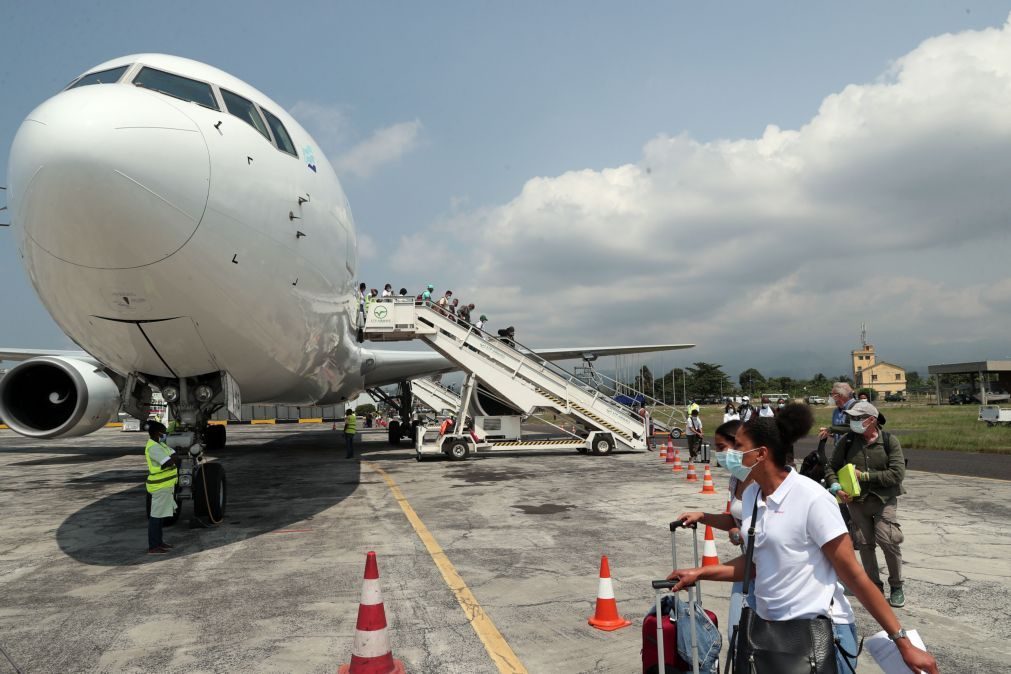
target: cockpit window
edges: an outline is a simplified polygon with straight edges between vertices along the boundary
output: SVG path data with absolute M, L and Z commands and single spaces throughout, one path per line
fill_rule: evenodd
M 298 156 L 290 137 L 281 121 L 275 116 L 265 109 L 262 109 L 263 113 L 270 128 L 273 133 L 276 145 L 280 150 L 293 156 Z
M 208 84 L 144 66 L 132 82 L 137 86 L 153 90 L 179 99 L 196 103 L 215 110 L 219 110 L 211 86 Z
M 229 113 L 239 118 L 248 123 L 255 128 L 269 141 L 270 137 L 266 127 L 259 113 L 252 102 L 238 95 L 224 89 L 220 89 L 221 94 L 227 109 Z
M 129 66 L 126 65 L 98 72 L 86 74 L 71 84 L 67 89 L 71 89 L 87 85 L 113 83 L 117 82 Z

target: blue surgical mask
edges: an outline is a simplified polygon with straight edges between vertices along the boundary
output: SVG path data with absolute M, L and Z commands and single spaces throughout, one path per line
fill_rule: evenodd
M 732 475 L 740 481 L 746 480 L 754 466 L 749 467 L 743 465 L 742 461 L 744 453 L 749 453 L 756 450 L 754 449 L 747 452 L 742 452 L 738 450 L 728 450 L 726 457 L 726 466 Z
M 850 427 L 851 431 L 862 436 L 866 430 L 863 420 L 855 419 L 850 421 Z
M 715 456 L 717 464 L 721 466 L 726 466 L 727 456 L 727 451 L 721 451 L 723 452 L 717 451 L 719 452 L 715 452 Z

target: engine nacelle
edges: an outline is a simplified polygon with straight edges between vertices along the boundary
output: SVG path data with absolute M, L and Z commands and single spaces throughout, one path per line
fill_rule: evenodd
M 35 438 L 52 438 L 64 436 L 81 436 L 102 428 L 118 410 L 120 405 L 120 391 L 115 382 L 98 366 L 76 359 L 52 356 L 41 356 L 21 362 L 0 379 L 0 416 L 11 429 L 24 436 Z

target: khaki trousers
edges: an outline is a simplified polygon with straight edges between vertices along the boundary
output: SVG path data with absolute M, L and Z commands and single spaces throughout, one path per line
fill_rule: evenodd
M 902 586 L 902 559 L 900 545 L 905 539 L 897 519 L 897 500 L 894 496 L 883 502 L 876 496 L 870 493 L 864 501 L 848 503 L 856 544 L 865 572 L 876 585 L 883 588 L 876 552 L 876 546 L 881 546 L 889 574 L 888 582 L 890 588 L 898 588 Z

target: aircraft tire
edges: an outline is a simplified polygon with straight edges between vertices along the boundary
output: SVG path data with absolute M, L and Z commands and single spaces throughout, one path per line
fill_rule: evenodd
M 224 468 L 220 463 L 210 462 L 202 464 L 194 474 L 193 481 L 193 496 L 194 512 L 197 517 L 210 519 L 215 522 L 220 521 L 225 515 L 227 503 L 227 487 Z M 208 504 L 211 509 L 208 513 Z
M 390 420 L 388 427 L 388 438 L 389 444 L 396 446 L 400 444 L 401 437 L 400 420 Z
M 176 509 L 174 515 L 168 518 L 163 518 L 163 526 L 172 526 L 177 522 L 181 511 L 181 500 L 179 496 L 178 486 L 175 492 Z M 151 509 L 151 494 L 145 490 L 146 503 L 145 508 L 145 518 L 149 520 Z

